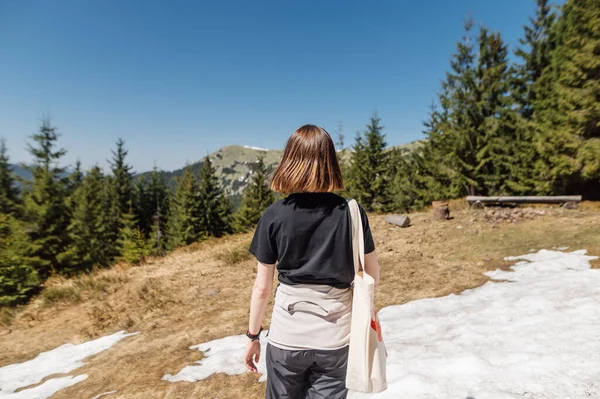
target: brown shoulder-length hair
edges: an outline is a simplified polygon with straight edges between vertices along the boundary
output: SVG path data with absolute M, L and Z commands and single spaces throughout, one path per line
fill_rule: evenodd
M 312 192 L 330 192 L 344 190 L 342 175 L 338 162 L 334 145 L 330 136 L 326 130 L 314 125 L 304 125 L 296 130 L 290 137 L 285 148 L 282 159 L 274 173 L 271 184 L 271 190 L 285 194 Z

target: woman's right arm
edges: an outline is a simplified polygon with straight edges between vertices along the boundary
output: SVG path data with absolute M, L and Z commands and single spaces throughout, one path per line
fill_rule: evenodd
M 370 275 L 375 281 L 375 286 L 378 286 L 379 284 L 380 269 L 377 256 L 376 251 L 372 251 L 372 252 L 364 255 L 365 263 L 364 268 L 366 273 Z

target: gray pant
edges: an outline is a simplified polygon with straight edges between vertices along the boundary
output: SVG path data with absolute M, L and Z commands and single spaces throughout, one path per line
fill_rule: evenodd
M 283 350 L 268 344 L 266 352 L 267 384 L 266 399 L 315 399 L 319 398 L 336 399 L 345 399 L 347 395 L 345 383 L 348 355 L 348 347 L 335 350 Z

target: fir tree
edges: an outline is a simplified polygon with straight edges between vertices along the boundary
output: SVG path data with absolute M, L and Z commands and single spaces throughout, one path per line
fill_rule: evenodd
M 556 44 L 553 28 L 556 20 L 556 16 L 547 0 L 536 0 L 537 7 L 535 17 L 530 19 L 529 25 L 524 26 L 524 38 L 519 40 L 521 47 L 516 50 L 515 54 L 522 59 L 521 63 L 512 68 L 513 77 L 511 92 L 520 114 L 517 118 L 516 138 L 514 142 L 515 149 L 509 174 L 510 178 L 506 182 L 507 189 L 513 194 L 522 195 L 534 195 L 545 191 L 540 184 L 540 174 L 535 165 L 539 160 L 538 148 L 535 143 L 535 138 L 539 133 L 540 127 L 533 121 L 537 103 L 548 94 L 548 88 L 541 78 L 543 73 L 551 64 L 552 53 Z
M 589 198 L 600 198 L 600 94 L 600 46 L 600 4 L 593 0 L 569 0 L 562 6 L 562 12 L 553 28 L 553 36 L 556 41 L 550 64 L 543 72 L 539 82 L 544 94 L 536 99 L 534 117 L 537 127 L 535 141 L 539 154 L 536 168 L 543 180 L 541 192 L 562 194 L 574 193 L 583 194 Z
M 119 247 L 121 251 L 118 260 L 134 264 L 138 264 L 144 261 L 149 253 L 146 242 L 145 236 L 138 226 L 134 216 L 132 204 L 130 203 L 129 211 L 121 215 L 121 227 L 119 239 Z
M 29 168 L 33 176 L 24 198 L 24 212 L 32 245 L 33 251 L 30 256 L 34 258 L 39 258 L 41 262 L 40 277 L 45 278 L 52 272 L 61 272 L 67 266 L 59 260 L 70 244 L 69 236 L 67 230 L 70 220 L 67 198 L 66 180 L 64 176 L 66 170 L 58 165 L 59 161 L 66 154 L 65 150 L 56 148 L 56 143 L 59 137 L 54 127 L 52 127 L 49 120 L 45 118 L 41 125 L 39 133 L 32 135 L 33 145 L 29 145 L 29 150 L 33 157 L 33 165 Z
M 349 190 L 351 195 L 364 207 L 369 211 L 384 211 L 389 206 L 390 200 L 390 194 L 387 189 L 387 185 L 389 176 L 386 172 L 387 166 L 387 160 L 385 136 L 382 132 L 383 128 L 380 124 L 380 119 L 375 113 L 371 118 L 364 135 L 357 135 L 351 158 L 349 172 Z
M 475 53 L 471 35 L 473 24 L 472 20 L 466 20 L 465 25 L 465 35 L 462 41 L 457 44 L 457 52 L 450 61 L 451 71 L 446 74 L 446 79 L 442 86 L 442 91 L 440 95 L 440 104 L 447 112 L 446 116 L 440 123 L 439 129 L 444 133 L 444 148 L 439 148 L 443 151 L 447 151 L 447 165 L 451 173 L 451 184 L 449 191 L 456 195 L 474 195 L 479 188 L 476 168 L 479 163 L 477 159 L 479 126 L 482 121 L 478 109 L 476 87 Z
M 518 78 L 515 81 L 515 88 L 513 92 L 520 106 L 520 110 L 523 116 L 527 119 L 531 119 L 534 111 L 534 104 L 538 96 L 538 82 L 544 70 L 550 65 L 551 61 L 552 52 L 555 45 L 553 38 L 552 30 L 556 17 L 552 10 L 548 0 L 536 0 L 537 5 L 535 18 L 530 18 L 530 24 L 524 27 L 524 38 L 518 39 L 521 47 L 516 50 L 515 54 L 522 59 L 522 64 L 516 66 L 516 73 Z
M 263 213 L 274 201 L 273 193 L 270 189 L 267 177 L 268 171 L 264 163 L 264 155 L 260 154 L 256 163 L 252 170 L 252 178 L 249 185 L 245 190 L 242 205 L 234 217 L 234 230 L 240 232 L 244 231 L 255 226 Z
M 451 198 L 457 194 L 448 190 L 451 186 L 451 173 L 447 165 L 447 152 L 443 149 L 447 148 L 445 140 L 447 138 L 439 129 L 446 117 L 444 110 L 440 112 L 434 103 L 431 108 L 429 118 L 424 124 L 425 128 L 424 133 L 428 139 L 423 145 L 407 155 L 397 154 L 394 158 L 396 173 L 392 183 L 393 187 L 395 209 L 406 211 L 410 209 L 421 209 L 433 201 Z
M 112 176 L 106 180 L 108 183 L 105 188 L 108 193 L 105 207 L 107 210 L 107 245 L 111 260 L 123 251 L 120 247 L 120 232 L 122 228 L 121 222 L 123 214 L 129 212 L 129 207 L 133 200 L 133 182 L 132 167 L 126 163 L 126 157 L 128 152 L 124 147 L 125 143 L 123 139 L 118 139 L 117 144 L 117 149 L 112 151 L 113 158 L 109 161 L 111 168 Z
M 338 152 L 343 151 L 345 147 L 344 148 L 345 142 L 345 136 L 343 133 L 343 123 L 342 121 L 338 121 L 338 126 L 336 131 L 337 137 L 338 140 L 336 144 Z
M 216 176 L 215 171 L 209 158 L 207 155 L 203 161 L 199 178 L 199 196 L 201 212 L 200 219 L 201 232 L 205 235 L 209 236 L 220 237 L 230 232 L 231 230 L 230 224 L 231 208 L 228 200 L 224 194 Z
M 113 179 L 112 182 L 115 188 L 115 199 L 118 205 L 119 212 L 119 216 L 123 213 L 128 212 L 130 203 L 132 200 L 132 182 L 133 176 L 131 166 L 127 164 L 126 159 L 128 152 L 125 148 L 125 141 L 120 137 L 116 143 L 117 147 L 116 151 L 112 151 L 113 158 L 110 162 Z
M 10 166 L 6 145 L 4 140 L 0 140 L 0 214 L 11 214 L 16 213 L 19 202 L 19 191 L 16 186 L 15 177 Z
M 135 183 L 133 191 L 133 213 L 140 229 L 145 236 L 148 236 L 152 226 L 152 220 L 156 207 L 155 202 L 150 193 L 150 185 L 147 179 L 143 175 Z
M 84 173 L 82 170 L 81 160 L 77 160 L 73 172 L 69 176 L 67 180 L 68 182 L 68 189 L 69 193 L 74 193 L 79 187 L 83 181 L 84 177 Z
M 479 193 L 485 195 L 499 195 L 510 194 L 511 172 L 514 168 L 517 152 L 522 150 L 519 140 L 518 130 L 521 126 L 518 114 L 515 109 L 510 93 L 513 77 L 509 68 L 507 56 L 508 52 L 507 46 L 503 43 L 499 33 L 489 33 L 487 29 L 482 27 L 478 38 L 479 50 L 476 77 L 477 87 L 476 91 L 477 105 L 476 111 L 478 124 L 473 127 L 477 130 L 476 158 L 478 162 L 476 170 Z
M 108 225 L 107 221 L 105 191 L 105 179 L 100 168 L 96 166 L 89 171 L 74 194 L 73 208 L 71 222 L 68 229 L 71 245 L 68 251 L 62 255 L 64 263 L 69 265 L 65 271 L 72 272 L 89 271 L 94 265 L 107 266 L 111 261 L 112 248 L 108 239 Z
M 148 243 L 153 255 L 159 256 L 164 254 L 167 243 L 166 228 L 168 224 L 169 198 L 170 193 L 162 174 L 157 168 L 154 168 L 151 177 L 148 193 L 149 204 L 148 209 L 152 209 L 151 224 L 151 230 L 149 234 Z
M 182 178 L 177 178 L 177 183 L 173 197 L 170 203 L 170 212 L 169 223 L 167 227 L 167 234 L 169 238 L 168 247 L 172 249 L 190 244 L 202 238 L 200 219 L 201 214 L 198 183 L 191 168 L 187 167 Z
M 25 229 L 24 224 L 9 214 L 0 214 L 0 306 L 12 305 L 24 302 L 34 293 L 38 290 L 41 280 L 37 271 L 40 266 L 40 259 L 30 255 L 34 250 Z

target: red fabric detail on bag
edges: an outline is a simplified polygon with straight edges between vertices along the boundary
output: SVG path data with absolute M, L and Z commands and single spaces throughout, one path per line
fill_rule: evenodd
M 381 342 L 383 341 L 380 323 L 375 319 L 372 319 L 371 322 L 371 327 L 377 334 L 378 341 Z

